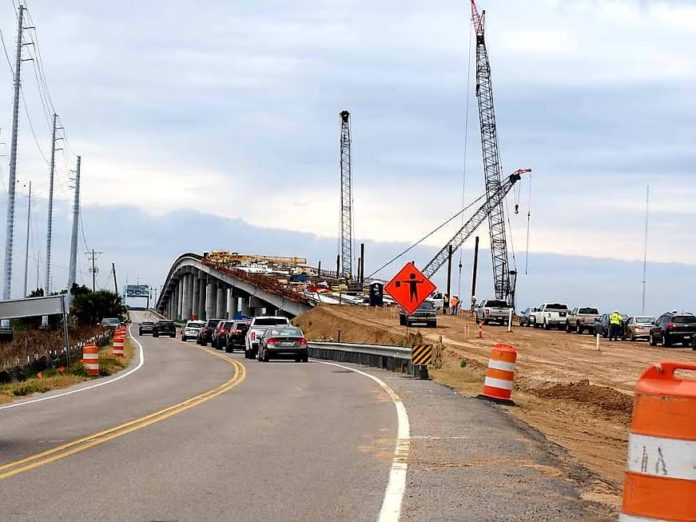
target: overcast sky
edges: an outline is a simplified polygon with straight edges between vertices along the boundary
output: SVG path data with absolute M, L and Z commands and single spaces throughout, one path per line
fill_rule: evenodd
M 283 2 L 191 1 L 106 2 L 30 0 L 29 7 L 37 31 L 50 95 L 68 134 L 70 149 L 59 161 L 58 197 L 67 211 L 55 227 L 69 235 L 68 168 L 77 152 L 83 156 L 83 201 L 87 244 L 113 259 L 103 235 L 124 233 L 118 259 L 128 273 L 155 280 L 163 278 L 172 260 L 157 243 L 130 248 L 126 230 L 137 235 L 135 215 L 163 225 L 185 210 L 244 221 L 251 225 L 317 234 L 335 245 L 339 211 L 338 112 L 347 108 L 352 114 L 356 238 L 376 242 L 413 242 L 484 191 L 471 53 L 470 11 L 467 1 L 363 0 Z M 631 262 L 642 259 L 646 185 L 651 185 L 649 261 L 696 265 L 696 236 L 692 230 L 696 211 L 696 4 L 690 1 L 609 0 L 480 0 L 486 10 L 503 170 L 533 167 L 532 181 L 526 179 L 519 191 L 520 213 L 509 215 L 518 262 L 525 257 L 527 212 L 531 210 L 530 259 L 542 254 L 588 256 L 587 266 L 606 267 L 603 258 Z M 18 174 L 21 184 L 32 180 L 41 199 L 47 195 L 47 171 L 22 112 Z M 50 146 L 50 134 L 37 90 L 32 62 L 24 62 L 25 102 L 45 156 Z M 12 78 L 7 64 L 0 65 L 0 142 L 10 142 Z M 10 57 L 14 54 L 16 22 L 11 0 L 0 1 L 0 26 Z M 23 276 L 24 198 L 19 198 L 14 275 Z M 33 258 L 45 251 L 45 201 L 37 199 Z M 168 253 L 191 250 L 190 230 L 168 243 Z M 213 233 L 209 247 L 245 251 L 247 244 L 232 244 Z M 454 232 L 452 226 L 429 240 L 430 247 L 441 246 Z M 7 186 L 7 157 L 0 157 L 2 188 Z M 310 246 L 298 243 L 290 254 L 305 255 Z M 694 281 L 673 282 L 694 294 Z M 125 208 L 117 224 L 103 219 Z M 676 288 L 654 288 L 660 296 L 672 295 Z M 321 256 L 329 260 L 336 250 L 327 246 Z M 559 267 L 557 278 L 573 278 Z M 58 250 L 55 263 L 68 265 Z

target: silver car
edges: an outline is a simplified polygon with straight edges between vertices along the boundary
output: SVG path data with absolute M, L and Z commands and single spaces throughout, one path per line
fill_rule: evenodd
M 655 325 L 656 317 L 644 316 L 635 316 L 629 318 L 625 326 L 625 337 L 633 341 L 640 339 L 648 340 L 650 336 L 650 329 Z
M 188 321 L 182 329 L 181 334 L 181 340 L 186 342 L 190 339 L 196 339 L 205 322 L 203 321 L 193 320 L 195 321 Z

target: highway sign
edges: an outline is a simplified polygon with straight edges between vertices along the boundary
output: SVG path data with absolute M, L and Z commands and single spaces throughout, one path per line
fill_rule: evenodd
M 384 290 L 391 295 L 394 299 L 408 314 L 412 314 L 418 307 L 436 288 L 436 287 L 424 274 L 417 269 L 413 263 L 407 263 L 401 270 L 386 286 Z
M 149 297 L 149 285 L 126 285 L 126 297 Z

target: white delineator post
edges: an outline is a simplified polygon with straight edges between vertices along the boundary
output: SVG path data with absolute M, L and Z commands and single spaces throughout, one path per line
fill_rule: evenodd
M 512 332 L 512 308 L 509 309 L 508 326 L 508 332 Z
M 596 341 L 596 351 L 600 351 L 600 335 L 598 334 L 595 335 Z

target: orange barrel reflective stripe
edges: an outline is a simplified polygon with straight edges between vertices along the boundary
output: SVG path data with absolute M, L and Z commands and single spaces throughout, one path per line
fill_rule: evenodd
M 681 377 L 674 372 L 678 370 L 696 371 L 696 364 L 666 361 L 653 365 L 644 372 L 636 385 L 631 430 L 629 437 L 627 470 L 625 474 L 622 515 L 619 520 L 623 522 L 664 520 L 673 521 L 696 521 L 696 380 Z
M 88 375 L 93 376 L 99 376 L 99 349 L 94 343 L 88 343 L 83 346 L 83 356 L 82 361 L 84 366 L 87 371 Z
M 114 356 L 119 357 L 124 357 L 125 353 L 124 349 L 125 343 L 125 336 L 121 333 L 117 332 L 114 336 L 113 341 L 113 349 L 112 351 Z
M 512 403 L 511 396 L 513 386 L 514 374 L 516 369 L 515 364 L 517 356 L 515 348 L 510 345 L 499 343 L 492 348 L 485 379 L 482 393 L 479 397 L 488 399 L 504 403 Z

